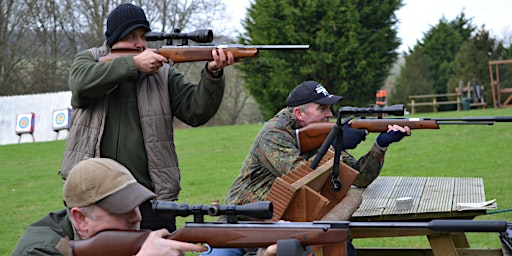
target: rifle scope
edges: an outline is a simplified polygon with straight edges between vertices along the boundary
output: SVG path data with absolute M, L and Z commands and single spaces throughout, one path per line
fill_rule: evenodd
M 169 201 L 162 201 L 156 200 L 152 202 L 153 212 L 158 216 L 169 217 L 173 217 L 177 216 L 186 217 L 190 215 L 201 215 L 218 216 L 222 215 L 235 216 L 242 215 L 260 219 L 271 219 L 273 214 L 273 206 L 271 201 L 264 201 L 240 205 L 221 205 L 214 203 L 210 205 L 196 205 L 180 204 Z
M 384 107 L 374 107 L 368 108 L 346 107 L 341 107 L 339 110 L 339 114 L 342 115 L 362 115 L 381 114 L 385 114 L 397 116 L 404 116 L 405 109 L 403 104 L 397 104 L 392 106 Z
M 190 40 L 194 41 L 198 43 L 209 43 L 213 41 L 213 34 L 212 30 L 208 29 L 197 30 L 189 33 L 180 33 L 180 29 L 175 29 L 173 33 L 155 32 L 147 32 L 145 36 L 147 41 L 154 41 L 170 39 L 170 40 L 179 39 L 186 40 Z

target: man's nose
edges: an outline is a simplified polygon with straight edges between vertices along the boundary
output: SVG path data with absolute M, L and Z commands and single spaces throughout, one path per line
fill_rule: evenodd
M 326 115 L 325 113 L 326 117 L 328 117 L 329 118 L 333 116 L 333 110 L 332 112 L 331 108 L 328 108 L 326 111 Z
M 146 47 L 146 43 L 147 43 L 144 37 L 140 37 L 136 40 L 135 45 L 136 43 L 136 47 L 144 48 Z
M 138 207 L 136 207 L 130 214 L 130 220 L 133 222 L 138 222 L 142 221 L 142 217 L 140 211 Z

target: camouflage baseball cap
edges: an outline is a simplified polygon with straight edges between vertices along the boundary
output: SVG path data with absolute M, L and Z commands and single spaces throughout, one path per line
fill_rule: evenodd
M 69 208 L 74 207 L 84 207 L 94 204 L 111 213 L 118 214 L 126 213 L 132 210 L 147 200 L 156 196 L 155 194 L 136 181 L 127 168 L 112 159 L 104 158 L 86 158 L 72 168 L 68 177 L 65 182 L 63 190 L 64 200 L 65 205 Z

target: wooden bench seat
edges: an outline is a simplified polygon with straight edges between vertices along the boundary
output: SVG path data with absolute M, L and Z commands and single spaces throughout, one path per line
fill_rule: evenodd
M 487 104 L 485 101 L 483 93 L 485 88 L 482 84 L 481 86 L 475 85 L 471 85 L 471 83 L 467 83 L 469 84 L 465 87 L 460 86 L 457 88 L 455 88 L 456 93 L 460 93 L 462 97 L 465 97 L 471 99 L 470 106 L 471 107 L 480 107 L 483 109 L 485 108 Z M 476 88 L 474 87 L 478 86 L 480 90 L 478 91 L 480 92 L 475 92 Z

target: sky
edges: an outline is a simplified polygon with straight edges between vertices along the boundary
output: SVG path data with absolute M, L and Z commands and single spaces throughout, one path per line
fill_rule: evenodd
M 461 12 L 465 13 L 466 18 L 472 18 L 472 24 L 480 27 L 485 24 L 485 28 L 490 31 L 493 36 L 499 39 L 503 39 L 505 34 L 512 34 L 512 20 L 509 15 L 512 11 L 512 0 L 410 0 L 403 0 L 404 6 L 396 12 L 397 17 L 399 21 L 398 28 L 398 36 L 403 44 L 399 47 L 398 52 L 403 52 L 414 46 L 418 40 L 422 40 L 424 33 L 428 31 L 431 27 L 437 25 L 442 16 L 448 21 L 455 19 Z M 249 6 L 251 0 L 223 0 L 228 7 L 228 11 L 233 17 L 233 26 L 237 26 L 240 32 L 242 28 L 239 21 L 245 17 L 246 10 Z

